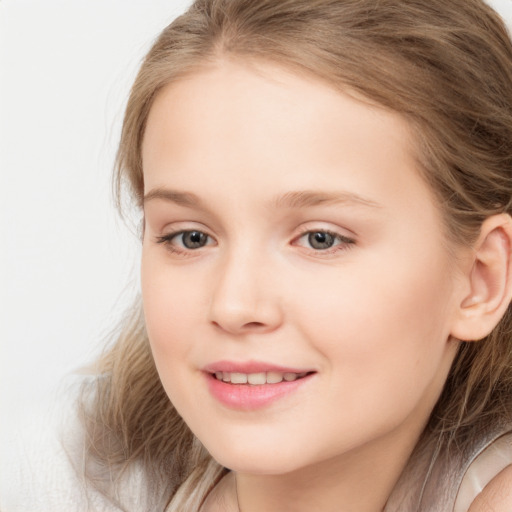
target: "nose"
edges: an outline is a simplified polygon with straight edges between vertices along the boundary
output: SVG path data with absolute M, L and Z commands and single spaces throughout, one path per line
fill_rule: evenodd
M 281 324 L 283 319 L 282 305 L 280 298 L 280 291 L 277 286 L 275 274 L 272 270 L 272 266 L 264 262 L 262 257 L 254 254 L 250 255 L 244 252 L 227 256 L 218 270 L 218 274 L 211 299 L 210 310 L 210 320 L 213 325 L 231 334 L 240 335 L 252 333 L 263 333 L 275 331 Z

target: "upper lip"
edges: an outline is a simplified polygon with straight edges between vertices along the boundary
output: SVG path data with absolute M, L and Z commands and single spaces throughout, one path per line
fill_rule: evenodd
M 304 368 L 290 367 L 259 361 L 251 361 L 239 362 L 225 360 L 221 361 L 217 361 L 207 365 L 202 370 L 209 373 L 223 372 L 232 373 L 240 373 L 247 374 L 269 372 L 292 373 L 297 373 L 297 374 L 310 372 L 314 370 Z

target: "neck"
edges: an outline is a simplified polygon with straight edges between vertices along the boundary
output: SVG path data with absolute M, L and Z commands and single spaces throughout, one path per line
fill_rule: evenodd
M 232 493 L 238 500 L 240 512 L 309 512 L 313 510 L 320 512 L 338 512 L 342 510 L 362 512 L 382 512 L 413 450 L 417 437 L 405 444 L 390 446 L 389 441 L 381 444 L 375 443 L 350 453 L 288 473 L 275 475 L 262 475 L 239 472 L 232 477 Z

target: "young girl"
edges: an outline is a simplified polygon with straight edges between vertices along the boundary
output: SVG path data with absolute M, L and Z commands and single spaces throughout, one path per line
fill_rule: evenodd
M 142 302 L 128 315 L 120 336 L 98 363 L 96 376 L 83 385 L 80 414 L 84 432 L 65 441 L 67 454 L 85 487 L 84 498 L 96 510 L 373 512 L 508 511 L 512 509 L 512 352 L 511 340 L 512 148 L 512 45 L 501 19 L 481 0 L 282 0 L 197 0 L 188 12 L 165 29 L 145 59 L 128 101 L 118 156 L 117 190 L 129 192 L 142 213 Z

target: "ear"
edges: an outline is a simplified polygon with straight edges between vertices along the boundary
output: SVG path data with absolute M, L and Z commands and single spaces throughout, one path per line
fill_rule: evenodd
M 512 218 L 507 214 L 499 214 L 486 219 L 482 225 L 479 237 L 473 248 L 463 277 L 464 281 L 464 287 L 463 297 L 459 305 L 451 333 L 454 338 L 464 341 L 472 341 L 481 339 L 488 335 L 498 323 L 508 308 L 512 295 L 512 260 L 511 256 L 512 240 Z

